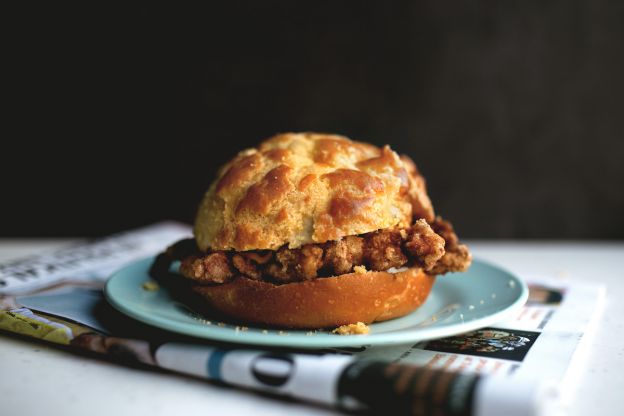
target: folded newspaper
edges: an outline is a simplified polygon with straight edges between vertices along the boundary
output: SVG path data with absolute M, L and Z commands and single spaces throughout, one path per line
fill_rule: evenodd
M 582 369 L 582 355 L 604 303 L 604 287 L 590 284 L 563 285 L 547 278 L 523 276 L 529 285 L 529 300 L 523 309 L 508 321 L 457 336 L 401 346 L 363 346 L 359 348 L 301 351 L 267 349 L 261 350 L 207 342 L 168 333 L 135 322 L 112 309 L 102 297 L 102 287 L 110 272 L 134 260 L 156 254 L 169 244 L 190 234 L 190 228 L 179 223 L 165 222 L 99 240 L 0 264 L 0 330 L 64 346 L 70 350 L 81 350 L 129 363 L 140 363 L 248 389 L 265 391 L 306 401 L 332 405 L 342 410 L 400 414 L 479 415 L 520 415 L 550 413 L 561 409 Z

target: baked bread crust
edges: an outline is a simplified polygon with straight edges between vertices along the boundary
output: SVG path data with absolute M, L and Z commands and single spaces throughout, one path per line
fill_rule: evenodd
M 420 306 L 427 298 L 435 280 L 435 276 L 427 274 L 420 268 L 410 268 L 396 273 L 378 272 L 351 273 L 338 276 L 280 285 L 240 277 L 229 283 L 211 286 L 194 286 L 193 291 L 202 296 L 213 309 L 245 322 L 288 328 L 329 328 L 359 322 L 369 323 L 386 320 L 406 315 Z
M 382 149 L 369 144 L 354 141 L 342 136 L 313 133 L 285 133 L 270 138 L 257 147 L 243 151 L 221 169 L 216 180 L 205 195 L 197 214 L 194 232 L 200 250 L 230 250 L 243 251 L 259 249 L 275 250 L 286 244 L 293 249 L 309 243 L 319 243 L 396 226 L 403 227 L 409 226 L 413 215 L 433 221 L 433 210 L 426 192 L 424 181 L 409 159 L 401 158 L 387 146 Z

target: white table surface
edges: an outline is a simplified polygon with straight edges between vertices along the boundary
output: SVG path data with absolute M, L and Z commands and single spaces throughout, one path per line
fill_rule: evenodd
M 82 415 L 158 415 L 175 414 L 188 416 L 241 414 L 266 415 L 311 415 L 336 414 L 332 410 L 279 400 L 208 383 L 200 380 L 153 371 L 129 368 L 95 359 L 78 356 L 50 347 L 0 335 L 0 414 L 41 415 L 45 414 Z M 476 256 L 493 262 L 524 276 L 535 275 L 548 275 L 567 281 L 590 281 L 606 283 L 607 287 L 607 303 L 603 319 L 590 346 L 585 372 L 580 381 L 569 410 L 570 415 L 621 415 L 624 410 L 624 292 L 624 243 L 574 242 L 491 242 L 475 241 L 468 242 Z M 5 240 L 0 240 L 0 260 L 26 255 L 42 249 L 66 245 L 70 240 Z

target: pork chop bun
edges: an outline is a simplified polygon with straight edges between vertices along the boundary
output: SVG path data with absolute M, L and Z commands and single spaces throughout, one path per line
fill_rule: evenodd
M 336 135 L 313 133 L 285 133 L 272 137 L 253 148 L 242 151 L 222 168 L 201 202 L 194 227 L 194 238 L 177 242 L 160 256 L 160 260 L 180 261 L 180 274 L 211 308 L 242 322 L 269 326 L 295 328 L 327 328 L 359 322 L 369 323 L 400 317 L 418 308 L 427 298 L 437 276 L 449 272 L 465 271 L 470 266 L 471 256 L 466 246 L 460 243 L 450 223 L 436 216 L 426 190 L 425 181 L 410 158 L 398 155 L 387 146 L 381 148 Z

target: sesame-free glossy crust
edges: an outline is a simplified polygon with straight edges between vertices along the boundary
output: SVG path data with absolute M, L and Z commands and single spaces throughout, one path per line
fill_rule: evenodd
M 193 290 L 205 298 L 210 306 L 219 311 L 244 323 L 253 323 L 280 327 L 317 329 L 337 326 L 359 322 L 369 323 L 383 321 L 405 315 L 413 311 L 425 301 L 431 290 L 436 277 L 425 274 L 420 268 L 410 268 L 397 273 L 381 272 L 352 273 L 334 277 L 320 278 L 307 281 L 280 285 L 243 278 L 238 278 L 229 283 L 211 286 L 195 286 Z

